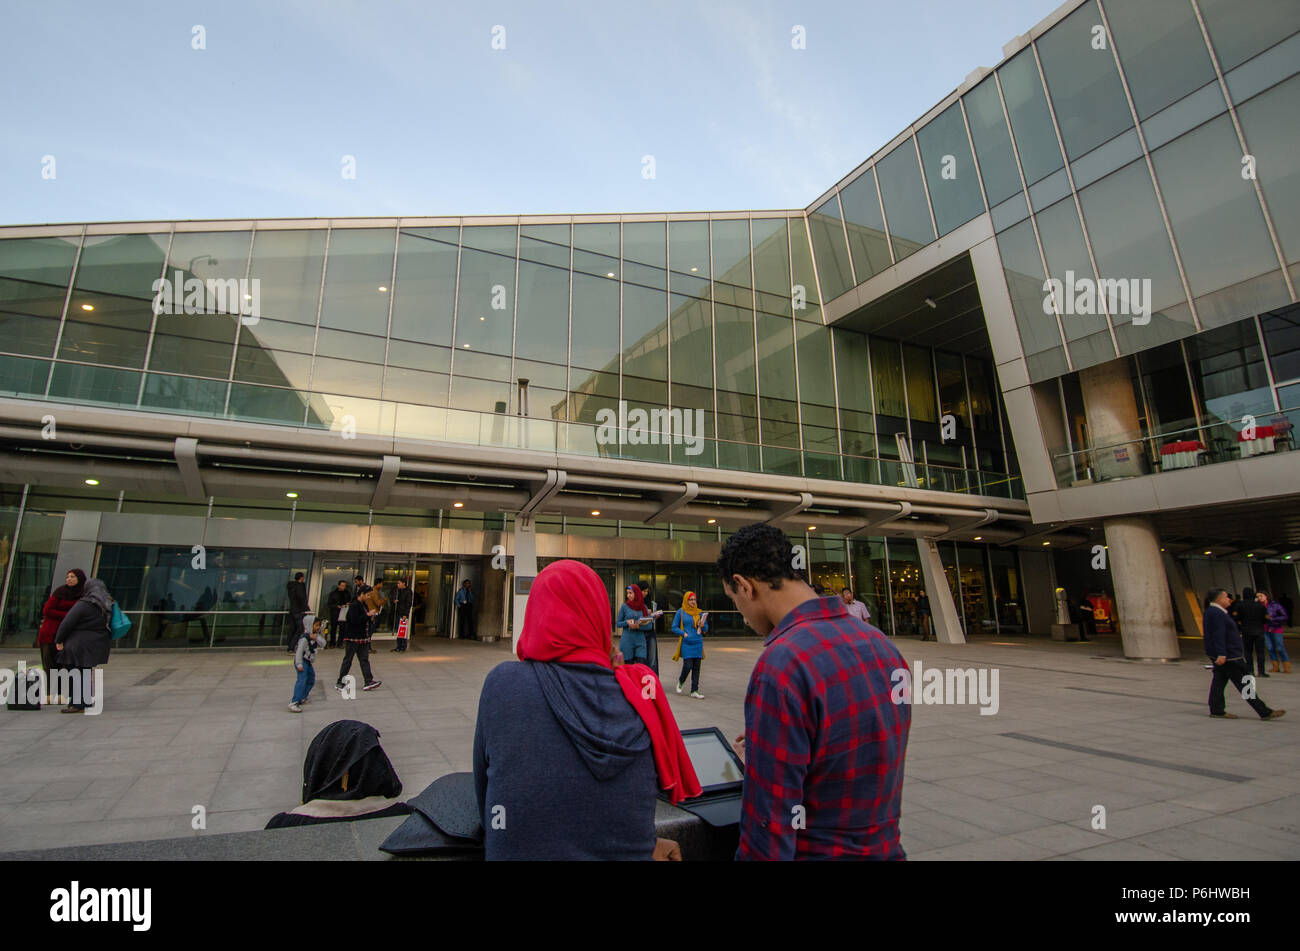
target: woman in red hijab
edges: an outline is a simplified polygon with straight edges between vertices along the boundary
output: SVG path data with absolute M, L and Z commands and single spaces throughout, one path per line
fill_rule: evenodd
M 670 856 L 677 847 L 654 836 L 656 791 L 663 790 L 674 803 L 702 792 L 659 681 L 649 668 L 640 664 L 611 665 L 611 618 L 607 591 L 596 573 L 578 561 L 564 560 L 548 565 L 533 582 L 517 652 L 521 663 L 504 662 L 487 675 L 480 698 L 474 746 L 474 775 L 488 859 L 645 859 Z

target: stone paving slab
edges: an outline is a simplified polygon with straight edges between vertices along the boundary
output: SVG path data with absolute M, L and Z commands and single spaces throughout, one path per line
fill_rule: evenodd
M 1127 661 L 1113 637 L 1089 644 L 1026 640 L 1005 646 L 983 638 L 963 647 L 899 639 L 904 658 L 927 668 L 998 668 L 998 713 L 982 716 L 978 705 L 915 705 L 904 786 L 903 844 L 913 860 L 1184 860 L 1300 858 L 1300 678 L 1275 675 L 1259 683 L 1269 705 L 1293 711 L 1282 721 L 1261 723 L 1231 689 L 1227 705 L 1241 720 L 1211 721 L 1205 702 L 1210 676 L 1197 657 L 1166 664 Z M 325 724 L 344 717 L 373 723 L 410 796 L 446 772 L 469 770 L 480 685 L 494 665 L 511 660 L 509 645 L 417 639 L 406 654 L 379 652 L 372 660 L 383 687 L 346 701 L 331 687 L 342 652 L 326 649 L 318 656 L 316 689 L 301 715 L 286 711 L 294 676 L 288 656 L 264 649 L 209 653 L 116 653 L 105 669 L 105 711 L 96 717 L 0 710 L 0 852 L 256 831 L 273 815 L 297 803 L 306 746 Z M 682 727 L 718 726 L 730 739 L 743 731 L 743 698 L 750 671 L 763 646 L 757 638 L 736 638 L 711 645 L 702 669 L 702 701 L 672 691 L 677 665 L 662 666 L 668 698 Z M 38 661 L 32 650 L 0 650 L 0 667 Z M 206 830 L 192 829 L 193 807 L 206 810 Z M 1093 828 L 1095 806 L 1105 808 L 1105 828 Z

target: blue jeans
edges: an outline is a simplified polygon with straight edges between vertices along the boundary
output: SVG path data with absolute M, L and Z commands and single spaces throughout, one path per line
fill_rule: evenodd
M 309 696 L 314 686 L 315 680 L 314 666 L 312 662 L 304 660 L 303 669 L 297 672 L 297 676 L 292 703 L 300 703 Z
M 701 658 L 683 658 L 683 666 L 681 674 L 678 679 L 678 685 L 684 685 L 689 673 L 691 680 L 691 693 L 698 692 L 701 666 Z
M 1284 645 L 1284 636 L 1281 632 L 1275 633 L 1265 632 L 1265 637 L 1269 658 L 1275 661 L 1289 662 L 1289 656 Z

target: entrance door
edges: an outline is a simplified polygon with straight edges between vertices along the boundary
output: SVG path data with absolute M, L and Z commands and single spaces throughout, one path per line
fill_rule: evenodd
M 452 603 L 456 581 L 456 563 L 449 560 L 422 560 L 416 565 L 415 575 L 413 613 L 413 633 L 428 635 L 451 637 Z
M 463 632 L 477 636 L 477 629 L 482 621 L 482 611 L 485 599 L 485 593 L 482 582 L 482 568 L 481 559 L 473 558 L 457 559 L 455 566 L 454 590 L 451 597 L 454 602 L 455 594 L 462 590 L 466 580 L 470 581 L 473 594 L 473 602 L 472 621 L 467 630 L 460 619 L 462 608 L 456 608 L 451 619 L 450 636 L 461 637 Z

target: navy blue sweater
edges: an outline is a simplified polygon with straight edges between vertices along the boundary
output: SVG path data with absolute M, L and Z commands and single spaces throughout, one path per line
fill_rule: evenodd
M 1222 655 L 1228 659 L 1237 659 L 1245 657 L 1242 639 L 1236 623 L 1226 612 L 1213 604 L 1206 607 L 1203 617 L 1204 643 L 1206 653 L 1212 660 Z
M 641 719 L 626 699 L 611 670 L 594 665 L 504 661 L 485 679 L 479 703 L 473 753 L 476 794 L 485 834 L 487 860 L 649 860 L 655 843 L 656 774 L 649 735 Z

